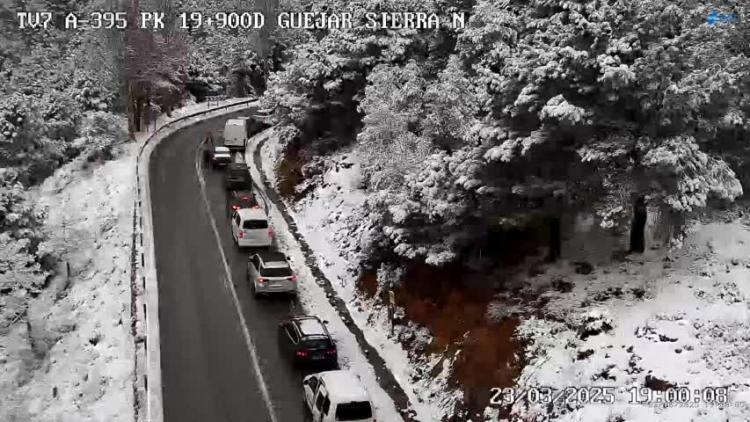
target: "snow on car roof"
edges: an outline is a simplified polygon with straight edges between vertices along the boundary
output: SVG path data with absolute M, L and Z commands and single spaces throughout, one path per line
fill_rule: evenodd
M 263 267 L 266 268 L 289 268 L 289 266 L 286 262 L 278 261 L 274 261 L 268 262 L 264 261 L 263 263 Z
M 286 261 L 286 257 L 283 253 L 270 251 L 264 251 L 257 253 L 264 262 L 278 261 L 282 261 L 284 262 Z
M 319 373 L 318 375 L 324 383 L 330 397 L 336 397 L 336 402 L 355 401 L 369 401 L 369 395 L 366 390 L 362 387 L 360 381 L 351 372 L 344 370 L 336 370 Z
M 325 328 L 322 323 L 318 320 L 314 318 L 308 318 L 304 319 L 301 319 L 297 321 L 299 329 L 301 333 L 306 336 L 319 335 L 327 335 Z
M 236 211 L 242 220 L 257 219 L 263 220 L 267 220 L 267 216 L 263 210 L 259 208 L 242 208 Z

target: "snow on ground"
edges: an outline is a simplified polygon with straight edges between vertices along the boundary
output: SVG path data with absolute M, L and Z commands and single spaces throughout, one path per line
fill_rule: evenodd
M 150 122 L 146 131 L 140 132 L 135 135 L 136 140 L 140 142 L 144 141 L 153 134 L 153 130 L 182 117 L 205 110 L 218 105 L 225 105 L 244 102 L 248 101 L 249 98 L 231 98 L 223 100 L 219 102 L 208 102 L 196 103 L 192 100 L 186 101 L 184 106 L 172 111 L 168 117 L 166 114 L 159 114 L 156 119 Z
M 649 251 L 641 257 L 632 257 L 623 263 L 603 267 L 587 275 L 577 274 L 568 266 L 561 265 L 533 280 L 531 288 L 550 299 L 544 310 L 546 319 L 527 319 L 519 330 L 532 341 L 527 351 L 530 361 L 521 377 L 525 386 L 547 386 L 558 388 L 569 386 L 616 386 L 618 403 L 614 405 L 588 405 L 566 412 L 558 405 L 554 411 L 561 416 L 552 420 L 597 422 L 614 421 L 673 422 L 694 421 L 750 421 L 750 313 L 748 309 L 750 294 L 750 227 L 740 221 L 697 224 L 682 249 L 670 252 Z M 647 375 L 692 390 L 706 387 L 729 386 L 732 404 L 723 408 L 717 406 L 667 407 L 629 404 L 630 387 L 643 387 Z M 518 413 L 529 413 L 519 401 L 515 408 Z M 553 282 L 568 289 L 552 289 Z
M 334 165 L 323 174 L 321 183 L 314 183 L 315 188 L 297 204 L 287 204 L 300 232 L 319 258 L 320 267 L 346 305 L 354 321 L 364 333 L 368 342 L 377 349 L 409 398 L 419 421 L 436 421 L 449 414 L 458 394 L 448 390 L 446 386 L 448 372 L 438 358 L 415 363 L 409 358 L 409 354 L 395 338 L 389 336 L 390 329 L 386 309 L 364 300 L 355 291 L 355 281 L 350 272 L 358 263 L 357 247 L 349 230 L 350 222 L 363 220 L 357 214 L 366 197 L 365 192 L 358 188 L 360 176 L 359 165 L 354 155 L 341 152 L 328 158 Z M 281 146 L 277 137 L 271 135 L 261 150 L 263 170 L 271 183 L 275 184 L 276 177 L 274 165 L 279 159 Z M 323 297 L 318 298 L 313 295 L 306 306 L 327 308 L 334 312 Z M 429 372 L 441 374 L 437 376 L 422 376 Z M 431 370 L 441 364 L 437 371 Z M 347 330 L 342 324 L 341 329 Z
M 270 217 L 276 231 L 280 250 L 284 251 L 289 257 L 295 271 L 300 277 L 298 296 L 305 313 L 316 315 L 328 322 L 328 327 L 337 344 L 339 355 L 339 362 L 342 369 L 347 369 L 356 374 L 372 397 L 376 411 L 377 419 L 392 422 L 401 421 L 402 419 L 389 396 L 379 385 L 372 367 L 360 348 L 357 342 L 326 297 L 325 290 L 313 282 L 315 278 L 305 263 L 305 258 L 300 247 L 288 229 L 282 215 L 275 207 L 271 206 L 269 210 Z M 260 136 L 254 138 L 255 143 L 249 145 L 246 161 L 252 164 L 252 156 L 256 143 L 264 138 Z M 251 166 L 255 180 L 261 180 L 258 170 Z M 312 281 L 306 284 L 304 280 Z M 265 156 L 263 161 L 266 166 Z
M 48 212 L 43 229 L 51 236 L 47 246 L 69 262 L 71 274 L 67 282 L 64 275 L 55 278 L 44 292 L 30 302 L 28 313 L 30 324 L 16 323 L 0 339 L 0 421 L 105 422 L 132 421 L 134 417 L 133 402 L 133 340 L 130 333 L 130 260 L 134 190 L 136 143 L 121 145 L 117 160 L 84 165 L 82 158 L 76 159 L 58 170 L 41 185 L 29 191 L 29 199 Z
M 649 249 L 642 257 L 631 257 L 623 263 L 605 265 L 589 274 L 576 274 L 571 263 L 562 263 L 530 282 L 529 289 L 549 299 L 543 310 L 544 317 L 529 317 L 521 326 L 520 333 L 532 340 L 527 352 L 529 363 L 520 379 L 523 386 L 547 386 L 557 388 L 572 386 L 615 386 L 618 403 L 611 405 L 590 405 L 571 410 L 558 405 L 553 410 L 554 420 L 595 422 L 634 421 L 750 421 L 750 312 L 747 305 L 750 294 L 750 227 L 736 221 L 697 225 L 681 249 L 670 252 Z M 406 352 L 389 334 L 384 311 L 358 297 L 349 269 L 357 264 L 356 245 L 351 244 L 348 220 L 357 218 L 357 211 L 366 197 L 357 187 L 359 174 L 356 158 L 344 152 L 325 158 L 331 165 L 307 196 L 290 208 L 300 231 L 321 260 L 321 268 L 347 304 L 355 321 L 365 332 L 368 342 L 376 346 L 410 398 L 421 420 L 440 420 L 457 396 L 444 386 L 445 377 L 420 379 Z M 731 386 L 731 406 L 670 407 L 629 404 L 629 387 L 643 387 L 647 376 L 692 389 L 708 387 Z M 262 148 L 263 170 L 270 180 L 275 180 L 274 164 L 279 160 L 281 145 L 273 136 Z M 536 413 L 547 415 L 546 408 L 518 402 L 513 411 L 528 417 Z M 502 309 L 505 305 L 499 301 L 493 308 Z M 572 290 L 558 288 L 568 284 Z M 431 367 L 438 361 L 423 364 Z

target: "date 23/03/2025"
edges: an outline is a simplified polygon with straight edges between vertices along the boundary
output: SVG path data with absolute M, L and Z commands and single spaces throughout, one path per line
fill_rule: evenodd
M 557 388 L 541 386 L 522 389 L 514 388 L 491 388 L 490 405 L 504 406 L 513 404 L 517 402 L 527 402 L 537 404 L 563 404 L 567 403 L 590 404 L 613 404 L 616 400 L 616 387 L 571 387 Z
M 633 387 L 627 389 L 627 393 L 619 399 L 616 396 L 617 392 L 623 392 L 620 388 L 612 386 L 575 386 L 559 388 L 541 386 L 528 388 L 491 388 L 490 405 L 504 406 L 511 405 L 517 402 L 523 402 L 535 404 L 572 405 L 599 404 L 612 404 L 625 401 L 629 403 L 650 406 L 670 406 L 687 405 L 691 407 L 715 406 L 724 407 L 730 404 L 728 387 L 713 387 L 692 389 L 687 387 L 679 387 L 668 389 L 664 391 L 655 391 L 647 388 Z

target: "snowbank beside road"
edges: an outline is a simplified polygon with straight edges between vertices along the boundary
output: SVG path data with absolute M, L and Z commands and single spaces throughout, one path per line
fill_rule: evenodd
M 377 420 L 394 421 L 399 421 L 403 420 L 386 391 L 380 386 L 376 373 L 354 337 L 340 317 L 337 311 L 330 303 L 323 288 L 315 283 L 316 279 L 310 268 L 306 263 L 306 258 L 300 246 L 289 230 L 283 216 L 273 204 L 269 204 L 269 214 L 276 233 L 280 249 L 290 256 L 292 265 L 296 273 L 300 275 L 298 298 L 305 313 L 316 315 L 328 322 L 328 327 L 337 344 L 341 368 L 350 370 L 359 378 L 371 396 L 375 406 Z M 246 162 L 253 163 L 252 155 L 258 142 L 269 139 L 268 135 L 273 135 L 273 131 L 268 131 L 263 134 L 255 137 L 252 144 L 248 146 Z M 260 170 L 251 165 L 253 179 L 260 181 Z M 431 419 L 418 418 L 425 421 Z M 264 158 L 263 165 L 267 165 Z
M 359 189 L 359 164 L 352 154 L 340 153 L 328 158 L 332 165 L 315 181 L 311 181 L 312 191 L 296 204 L 287 203 L 287 207 L 297 225 L 298 229 L 318 258 L 321 270 L 331 282 L 337 294 L 345 303 L 355 323 L 363 332 L 368 343 L 375 347 L 409 398 L 418 420 L 427 421 L 437 421 L 450 414 L 454 403 L 459 397 L 446 386 L 447 373 L 441 360 L 413 362 L 408 353 L 397 340 L 389 336 L 390 327 L 388 322 L 386 309 L 373 307 L 372 301 L 364 301 L 356 292 L 354 279 L 349 271 L 357 266 L 358 260 L 357 244 L 350 230 L 351 222 L 363 221 L 358 214 L 360 207 L 366 198 L 365 192 Z M 270 183 L 275 185 L 276 176 L 275 165 L 280 159 L 281 148 L 277 136 L 269 136 L 261 149 L 263 171 Z M 312 294 L 307 305 L 315 308 L 317 301 Z
M 133 341 L 130 332 L 130 250 L 134 192 L 133 185 L 137 145 L 131 143 L 120 146 L 117 160 L 101 163 L 86 163 L 81 157 L 58 170 L 39 187 L 29 191 L 29 200 L 37 200 L 37 207 L 48 211 L 43 230 L 49 234 L 48 246 L 70 264 L 70 277 L 59 276 L 36 298 L 31 300 L 28 311 L 29 324 L 18 323 L 9 327 L 7 334 L 0 337 L 0 420 L 80 422 L 92 421 L 129 422 L 133 420 Z
M 136 134 L 136 142 L 119 145 L 114 153 L 115 159 L 102 163 L 87 163 L 83 155 L 60 168 L 41 185 L 29 190 L 27 198 L 48 213 L 43 229 L 50 238 L 44 247 L 70 264 L 71 277 L 65 277 L 65 264 L 60 267 L 61 276 L 55 277 L 48 288 L 34 299 L 26 292 L 22 302 L 29 301 L 27 325 L 23 312 L 9 327 L 0 327 L 0 421 L 111 422 L 131 422 L 135 419 L 134 374 L 134 341 L 131 331 L 131 260 L 135 195 L 136 159 L 139 149 L 154 129 L 187 115 L 217 107 L 200 102 L 173 111 L 171 116 L 160 115 L 146 132 Z M 219 105 L 247 102 L 241 98 L 222 101 Z
M 664 252 L 650 250 L 623 263 L 603 266 L 590 274 L 576 274 L 572 265 L 562 263 L 536 279 L 529 281 L 528 295 L 550 301 L 540 309 L 519 307 L 521 314 L 546 315 L 546 319 L 528 316 L 519 330 L 531 341 L 527 356 L 531 361 L 520 378 L 522 386 L 617 386 L 620 403 L 613 405 L 590 405 L 572 410 L 554 409 L 552 420 L 604 422 L 619 421 L 750 421 L 750 362 L 747 357 L 750 334 L 750 226 L 736 222 L 698 225 L 682 249 L 666 256 Z M 385 312 L 360 298 L 349 270 L 359 261 L 351 223 L 365 220 L 357 213 L 366 196 L 358 187 L 358 162 L 351 154 L 339 153 L 324 159 L 323 171 L 303 183 L 307 193 L 297 204 L 287 204 L 300 232 L 319 258 L 322 270 L 345 302 L 355 321 L 365 331 L 368 342 L 375 345 L 408 394 L 421 420 L 437 420 L 448 413 L 453 400 L 460 397 L 448 389 L 433 361 L 414 366 L 405 350 L 389 336 Z M 645 376 L 693 389 L 731 385 L 733 405 L 725 407 L 711 406 L 661 408 L 645 405 L 629 405 L 629 387 L 645 387 Z M 271 137 L 262 149 L 263 172 L 273 182 L 276 176 L 275 164 L 281 159 L 281 147 L 277 139 Z M 517 415 L 548 415 L 546 406 L 528 406 L 518 403 L 514 409 Z M 508 305 L 500 300 L 493 309 L 508 311 Z

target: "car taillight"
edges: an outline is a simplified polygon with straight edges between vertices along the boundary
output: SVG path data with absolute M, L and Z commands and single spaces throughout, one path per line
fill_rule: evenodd
M 274 232 L 272 228 L 271 230 L 269 227 L 268 232 L 269 237 L 273 237 L 274 236 Z
M 331 355 L 335 355 L 337 353 L 336 349 L 331 349 L 326 351 L 326 354 Z
M 240 230 L 238 234 L 239 238 L 244 238 L 244 231 Z
M 262 277 L 258 278 L 258 280 L 260 284 L 266 283 L 267 281 L 268 280 Z
M 289 279 L 293 282 L 297 282 L 297 277 L 296 275 L 292 275 Z
M 296 352 L 296 355 L 299 357 L 306 357 L 308 355 L 307 351 L 301 350 L 300 350 Z
M 238 210 L 241 208 L 237 205 L 232 205 L 232 209 L 234 210 Z

